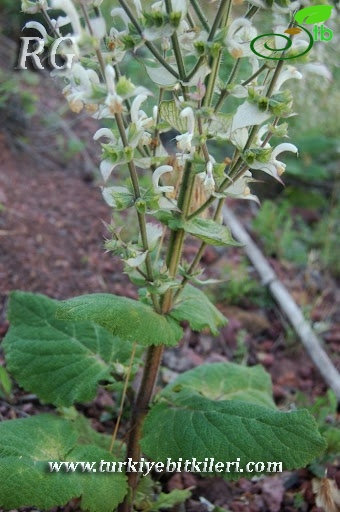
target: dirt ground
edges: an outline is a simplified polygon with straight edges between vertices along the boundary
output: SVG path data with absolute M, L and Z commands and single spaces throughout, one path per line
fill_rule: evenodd
M 54 298 L 63 299 L 86 293 L 105 292 L 136 298 L 136 290 L 121 273 L 121 265 L 103 249 L 104 238 L 108 235 L 104 222 L 110 222 L 111 212 L 102 199 L 97 168 L 100 149 L 90 141 L 97 125 L 94 121 L 84 118 L 77 121 L 71 116 L 66 116 L 54 132 L 44 133 L 36 118 L 26 124 L 10 117 L 0 127 L 0 335 L 4 336 L 7 330 L 6 308 L 9 291 L 17 289 L 42 293 Z M 272 375 L 275 400 L 280 407 L 289 407 L 298 391 L 305 393 L 310 400 L 325 394 L 327 388 L 298 341 L 288 341 L 287 323 L 274 303 L 263 310 L 246 301 L 240 306 L 232 306 L 222 301 L 217 305 L 229 319 L 229 323 L 216 339 L 208 335 L 187 332 L 180 346 L 166 351 L 164 357 L 164 368 L 178 373 L 207 361 L 232 361 L 237 355 L 239 334 L 243 331 L 245 360 L 250 365 L 261 363 Z M 306 469 L 266 478 L 230 483 L 217 479 L 204 479 L 188 474 L 176 474 L 163 484 L 165 489 L 193 487 L 193 495 L 185 510 L 200 512 L 209 510 L 207 503 L 198 498 L 203 497 L 213 504 L 237 512 L 317 512 L 311 485 L 312 473 Z M 311 305 L 311 318 L 313 322 L 327 321 L 327 329 L 322 335 L 326 349 L 339 368 L 340 354 L 339 296 L 336 282 L 331 276 L 323 275 L 325 285 L 322 292 L 309 286 L 302 270 L 273 259 L 271 263 L 280 277 L 301 306 Z M 0 398 L 0 421 L 38 413 L 41 409 L 39 403 L 22 390 L 16 388 L 15 399 L 11 404 Z M 226 264 L 236 263 L 242 256 L 241 249 L 228 250 L 222 253 L 210 248 L 203 261 L 213 275 Z M 69 130 L 86 143 L 84 151 L 71 158 L 65 158 L 56 147 L 55 140 L 58 129 L 66 137 Z M 99 423 L 99 418 L 104 409 L 113 404 L 111 396 L 100 395 L 95 402 L 82 408 L 100 431 L 112 432 L 113 420 Z M 54 86 L 50 85 L 49 105 L 43 104 L 39 107 L 43 113 L 63 103 Z M 327 466 L 329 477 L 340 481 L 340 460 Z M 247 224 L 251 214 L 247 207 L 235 205 Z M 59 510 L 77 511 L 77 501 Z M 5 363 L 0 350 L 0 363 Z M 160 377 L 166 380 L 167 370 Z

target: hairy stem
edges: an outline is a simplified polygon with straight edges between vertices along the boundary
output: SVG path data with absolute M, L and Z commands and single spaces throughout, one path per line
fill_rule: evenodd
M 183 60 L 182 53 L 180 47 L 176 30 L 175 29 L 171 37 L 172 47 L 174 52 L 177 65 L 179 73 L 179 76 L 182 82 L 186 82 L 186 74 Z M 172 9 L 171 0 L 165 0 L 166 9 L 169 16 L 171 13 Z
M 170 64 L 165 60 L 161 54 L 157 49 L 150 41 L 144 40 L 145 47 L 146 46 L 158 61 L 158 62 L 162 64 L 164 68 L 168 70 L 176 79 L 179 79 L 179 75 L 176 70 L 174 70 Z M 143 38 L 142 30 L 139 24 L 125 0 L 118 0 L 120 4 L 126 13 L 137 30 L 140 36 Z
M 176 292 L 174 299 L 178 296 L 190 279 L 190 278 L 200 262 L 201 259 L 208 244 L 206 242 L 202 242 L 197 253 L 196 254 L 194 259 L 190 265 L 189 270 L 188 268 L 187 274 L 182 280 L 180 288 Z M 224 203 L 224 198 L 219 199 L 217 207 L 213 217 L 213 221 L 219 221 Z
M 149 250 L 147 236 L 145 215 L 137 210 L 136 209 L 138 221 L 142 242 L 144 252 L 147 252 Z M 133 161 L 129 161 L 128 164 L 129 171 L 134 192 L 135 200 L 141 197 L 139 184 L 138 177 L 135 165 Z M 125 131 L 123 119 L 121 113 L 115 114 L 115 118 L 117 125 L 122 141 L 124 147 L 128 147 L 128 142 Z M 146 258 L 145 262 L 146 266 L 146 270 L 149 282 L 154 282 L 152 264 L 149 252 L 148 252 Z M 155 297 L 153 297 L 154 304 L 157 304 Z
M 100 66 L 101 72 L 103 77 L 105 77 L 105 64 L 102 52 L 101 52 L 100 48 L 96 48 L 95 50 L 98 61 Z M 91 35 L 92 36 L 94 35 L 92 27 L 90 17 L 89 19 L 88 13 L 85 6 L 81 3 L 81 9 L 84 16 L 85 21 Z
M 216 82 L 218 77 L 220 67 L 222 58 L 222 49 L 220 49 L 217 56 L 210 60 L 211 71 L 206 80 L 206 93 L 204 99 L 203 106 L 210 106 L 212 101 Z M 221 0 L 221 2 L 212 27 L 208 37 L 208 42 L 212 42 L 217 31 L 220 26 L 224 27 L 226 25 L 229 15 L 231 4 L 231 0 Z
M 190 0 L 190 2 L 196 14 L 204 29 L 205 29 L 209 34 L 210 30 L 209 24 L 202 10 L 201 9 L 199 4 L 197 0 Z
M 140 453 L 141 451 L 139 442 L 141 438 L 143 422 L 146 416 L 153 393 L 161 361 L 163 350 L 163 345 L 149 347 L 146 357 L 141 384 L 132 410 L 131 419 L 131 426 L 127 443 L 127 459 L 138 462 L 140 459 Z M 125 499 L 123 503 L 119 506 L 119 512 L 131 512 L 132 506 L 138 482 L 138 473 L 129 472 L 128 477 L 129 494 Z
M 166 262 L 169 272 L 170 277 L 175 278 L 178 270 L 185 237 L 185 233 L 183 229 L 179 229 L 176 231 L 172 230 L 169 241 Z M 181 211 L 181 218 L 184 220 L 187 216 L 190 207 L 194 186 L 194 176 L 191 175 L 192 163 L 188 161 L 185 167 L 182 181 L 178 199 L 178 206 Z M 168 289 L 164 296 L 162 303 L 162 312 L 165 313 L 171 309 L 173 302 L 173 289 Z
M 221 24 L 227 20 L 231 4 L 231 0 L 221 0 L 218 11 L 215 18 L 214 22 L 208 37 L 208 42 L 212 42 L 217 31 Z

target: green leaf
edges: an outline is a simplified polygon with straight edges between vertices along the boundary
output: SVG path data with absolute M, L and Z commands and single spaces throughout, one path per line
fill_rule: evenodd
M 63 418 L 72 421 L 72 424 L 78 435 L 77 444 L 81 446 L 86 445 L 94 445 L 107 451 L 110 451 L 110 447 L 112 439 L 112 435 L 100 433 L 93 429 L 91 425 L 91 420 L 80 413 L 73 406 L 69 408 L 65 408 L 62 410 Z M 116 440 L 117 448 L 120 447 L 122 452 L 124 453 L 124 449 L 122 449 L 121 442 L 120 440 Z
M 9 311 L 10 328 L 3 342 L 8 368 L 21 386 L 28 390 L 37 394 L 42 400 L 58 406 L 68 406 L 75 402 L 86 402 L 92 400 L 95 396 L 99 380 L 112 381 L 111 372 L 112 368 L 111 364 L 117 361 L 125 363 L 127 359 L 122 359 L 121 347 L 123 342 L 98 325 L 89 322 L 73 323 L 56 319 L 56 313 L 58 306 L 58 302 L 42 295 L 16 291 L 10 294 Z
M 112 333 L 122 338 L 133 342 L 136 341 L 144 346 L 161 344 L 168 345 L 175 345 L 182 338 L 182 330 L 177 322 L 166 316 L 159 315 L 150 307 L 137 301 L 123 297 L 107 294 L 94 294 L 76 297 L 60 303 L 57 313 L 57 317 L 67 320 L 91 320 L 102 326 Z
M 48 414 L 44 414 L 25 419 L 0 422 L 0 506 L 8 509 L 26 506 L 33 506 L 44 509 L 65 505 L 73 498 L 82 496 L 82 508 L 94 512 L 112 512 L 124 498 L 127 488 L 125 475 L 119 472 L 113 473 L 81 472 L 81 466 L 76 472 L 62 470 L 50 472 L 49 462 L 73 461 L 95 462 L 94 466 L 99 470 L 101 460 L 108 461 L 116 461 L 109 452 L 95 446 L 77 446 L 77 432 L 70 421 Z
M 202 291 L 190 285 L 186 285 L 181 293 L 170 314 L 174 318 L 179 322 L 185 320 L 189 322 L 191 328 L 196 331 L 200 331 L 208 327 L 213 335 L 217 335 L 220 327 L 226 326 L 227 320 L 219 310 L 213 305 Z
M 7 371 L 3 366 L 0 366 L 0 396 L 10 396 L 12 389 L 12 383 Z
M 179 226 L 183 229 L 188 233 L 205 242 L 210 245 L 221 246 L 239 246 L 243 245 L 235 241 L 232 236 L 229 228 L 210 219 L 205 219 L 197 217 L 189 221 L 184 222 Z
M 302 9 L 295 14 L 294 19 L 299 23 L 314 24 L 326 21 L 330 18 L 333 6 L 327 5 L 314 5 Z
M 194 394 L 198 394 L 215 401 L 236 400 L 264 406 L 275 409 L 275 405 L 272 398 L 272 383 L 269 375 L 260 365 L 251 367 L 242 366 L 232 363 L 208 363 L 183 373 L 178 377 L 161 392 L 160 396 L 171 401 L 175 399 L 178 390 L 187 390 Z
M 156 512 L 160 510 L 169 509 L 174 507 L 185 502 L 185 501 L 191 497 L 191 493 L 190 490 L 186 489 L 181 490 L 177 489 L 173 489 L 170 493 L 160 493 L 157 499 L 156 503 L 151 505 L 150 512 Z
M 74 477 L 77 481 L 80 480 L 82 487 L 82 499 L 81 504 L 83 510 L 88 510 L 91 512 L 109 512 L 116 511 L 117 505 L 123 501 L 127 491 L 126 478 L 123 472 L 100 471 L 100 464 L 102 460 L 108 463 L 118 461 L 109 452 L 95 446 L 89 446 L 82 447 L 75 447 L 65 460 L 77 462 L 84 461 L 96 462 L 95 472 L 80 472 L 74 473 Z M 111 465 L 107 465 L 103 464 L 102 470 L 110 469 Z
M 215 462 L 236 462 L 239 457 L 241 471 L 237 471 L 237 466 L 224 464 L 222 472 L 217 471 L 218 475 L 230 479 L 245 477 L 251 478 L 260 473 L 253 466 L 246 472 L 246 463 L 251 462 L 265 462 L 263 473 L 267 471 L 267 462 L 281 462 L 284 470 L 304 467 L 325 449 L 325 442 L 318 431 L 315 421 L 306 410 L 283 412 L 245 402 L 233 400 L 215 401 L 185 389 L 172 394 L 172 399 L 163 398 L 164 402 L 156 404 L 147 415 L 143 428 L 142 449 L 149 458 L 165 463 L 170 458 L 174 461 L 195 459 L 202 461 L 213 458 Z M 216 474 L 216 469 L 211 473 L 208 468 L 204 471 L 202 465 L 196 471 L 206 474 Z

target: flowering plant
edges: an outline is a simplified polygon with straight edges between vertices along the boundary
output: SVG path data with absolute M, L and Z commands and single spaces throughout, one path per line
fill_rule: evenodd
M 284 62 L 260 59 L 251 52 L 250 41 L 258 34 L 252 22 L 263 3 L 252 0 L 242 16 L 231 22 L 232 0 L 221 0 L 212 20 L 196 0 L 162 0 L 146 6 L 136 0 L 131 5 L 123 0 L 111 12 L 113 24 L 108 32 L 100 10 L 101 0 L 22 0 L 22 9 L 29 13 L 41 12 L 47 24 L 43 29 L 34 21 L 26 25 L 43 33 L 46 45 L 65 35 L 72 37 L 72 53 L 66 45 L 58 47 L 67 60 L 63 70 L 53 71 L 66 82 L 62 91 L 72 111 L 78 113 L 85 110 L 94 118 L 106 122 L 93 136 L 102 143 L 101 173 L 103 198 L 113 210 L 134 212 L 138 233 L 127 241 L 120 226 L 108 225 L 111 236 L 105 248 L 123 261 L 126 274 L 139 289 L 140 301 L 104 294 L 87 295 L 60 302 L 41 296 L 20 292 L 12 293 L 9 310 L 10 328 L 4 343 L 8 367 L 21 385 L 60 409 L 60 415 L 48 415 L 1 424 L 1 456 L 16 476 L 6 489 L 0 489 L 0 505 L 9 508 L 33 504 L 45 508 L 64 504 L 73 497 L 82 497 L 82 508 L 95 511 L 138 509 L 138 474 L 133 471 L 100 479 L 77 473 L 69 478 L 45 473 L 46 460 L 98 460 L 139 462 L 142 453 L 153 461 L 214 457 L 218 460 L 280 460 L 286 469 L 305 466 L 325 447 L 311 416 L 306 411 L 278 412 L 272 400 L 270 380 L 261 367 L 246 368 L 232 363 L 206 364 L 182 375 L 152 398 L 164 346 L 175 346 L 183 336 L 181 321 L 187 321 L 193 330 L 209 329 L 214 336 L 227 320 L 194 284 L 205 284 L 199 264 L 207 245 L 223 246 L 238 245 L 220 219 L 226 197 L 258 200 L 251 192 L 252 168 L 261 170 L 280 182 L 286 165 L 276 158 L 284 151 L 298 152 L 291 142 L 270 146 L 272 136 L 287 137 L 287 124 L 281 121 L 292 115 L 292 94 L 281 86 L 289 79 L 302 79 L 300 71 Z M 99 385 L 122 392 L 122 405 L 127 394 L 132 398 L 130 424 L 122 451 L 116 448 L 119 418 L 110 444 L 69 407 L 73 404 L 92 399 Z M 131 59 L 137 59 L 150 80 L 150 87 L 135 84 L 127 75 Z M 200 240 L 193 261 L 184 260 L 183 247 L 189 236 Z M 270 7 L 282 17 L 297 6 L 281 0 Z M 141 383 L 135 397 L 131 383 L 140 364 L 143 368 Z M 223 57 L 230 64 L 229 78 L 224 79 Z M 13 489 L 19 485 L 24 491 L 19 499 Z M 223 476 L 239 478 L 236 469 Z M 225 153 L 217 147 L 220 143 L 231 150 Z M 56 17 L 55 10 L 62 10 L 64 15 Z M 20 464 L 14 455 L 21 450 Z M 35 478 L 39 478 L 40 486 L 32 485 Z M 30 447 L 22 440 L 31 437 Z M 241 476 L 255 476 L 252 471 Z

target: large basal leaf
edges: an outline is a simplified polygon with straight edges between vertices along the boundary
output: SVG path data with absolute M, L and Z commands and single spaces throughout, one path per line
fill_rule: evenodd
M 82 508 L 91 512 L 110 512 L 116 509 L 117 505 L 123 500 L 127 490 L 126 478 L 123 473 L 98 473 L 101 460 L 113 462 L 117 460 L 107 451 L 92 445 L 82 446 L 77 444 L 78 434 L 72 422 L 49 414 L 44 414 L 25 419 L 0 422 L 0 506 L 6 509 L 13 509 L 26 506 L 33 506 L 46 510 L 56 506 L 63 506 L 74 497 L 82 497 Z M 71 461 L 95 463 L 92 467 L 97 472 L 82 472 L 80 465 L 75 472 L 62 470 L 50 472 L 49 462 L 61 462 Z
M 87 322 L 72 323 L 56 319 L 56 314 L 58 302 L 42 295 L 23 292 L 12 292 L 10 296 L 9 307 L 10 328 L 3 342 L 8 368 L 21 386 L 28 390 L 37 394 L 42 400 L 58 406 L 68 406 L 75 402 L 86 402 L 92 400 L 95 396 L 99 380 L 112 380 L 110 374 L 112 370 L 111 363 L 118 361 L 122 363 L 126 362 L 129 357 L 122 346 L 122 341 L 118 338 L 113 336 L 103 328 L 93 323 Z
M 214 376 L 215 365 L 207 366 L 197 369 L 181 376 L 165 388 L 147 416 L 143 428 L 142 448 L 145 454 L 154 460 L 165 462 L 170 458 L 175 461 L 214 459 L 214 463 L 224 462 L 223 471 L 215 473 L 228 479 L 234 479 L 242 477 L 252 477 L 257 473 L 253 465 L 247 472 L 246 465 L 250 462 L 264 462 L 264 468 L 257 470 L 267 472 L 267 462 L 282 462 L 282 468 L 287 470 L 304 467 L 322 452 L 325 447 L 325 442 L 318 431 L 316 423 L 312 416 L 305 410 L 282 412 L 275 409 L 269 395 L 269 384 L 260 369 L 248 369 L 248 377 L 245 369 L 227 365 L 218 365 Z M 226 462 L 236 462 L 238 460 L 241 471 L 237 471 L 234 464 L 227 468 Z M 201 466 L 192 470 L 213 475 Z M 228 382 L 228 371 L 232 382 Z M 266 402 L 266 406 L 257 404 Z M 254 389 L 259 386 L 259 390 Z
M 137 301 L 123 297 L 107 294 L 92 294 L 74 298 L 60 303 L 57 313 L 57 317 L 66 320 L 92 320 L 119 337 L 133 342 L 135 341 L 143 345 L 175 345 L 182 338 L 182 330 L 177 322 L 166 316 L 159 315 L 150 307 Z
M 170 401 L 176 399 L 177 393 L 181 390 L 187 390 L 213 400 L 221 401 L 230 400 L 234 400 L 243 401 L 276 409 L 272 397 L 272 384 L 269 374 L 259 365 L 251 367 L 247 367 L 232 363 L 208 363 L 183 373 L 173 382 L 164 388 L 160 395 Z
M 180 227 L 192 235 L 210 245 L 219 246 L 240 246 L 243 245 L 234 240 L 228 227 L 218 223 L 210 219 L 204 219 L 196 217 L 193 220 L 184 222 Z
M 227 320 L 223 315 L 210 301 L 202 291 L 190 285 L 186 285 L 186 286 L 181 293 L 170 314 L 174 318 L 179 322 L 182 321 L 188 321 L 191 328 L 195 331 L 201 331 L 205 328 L 209 328 L 213 335 L 217 335 L 220 328 L 227 324 Z

